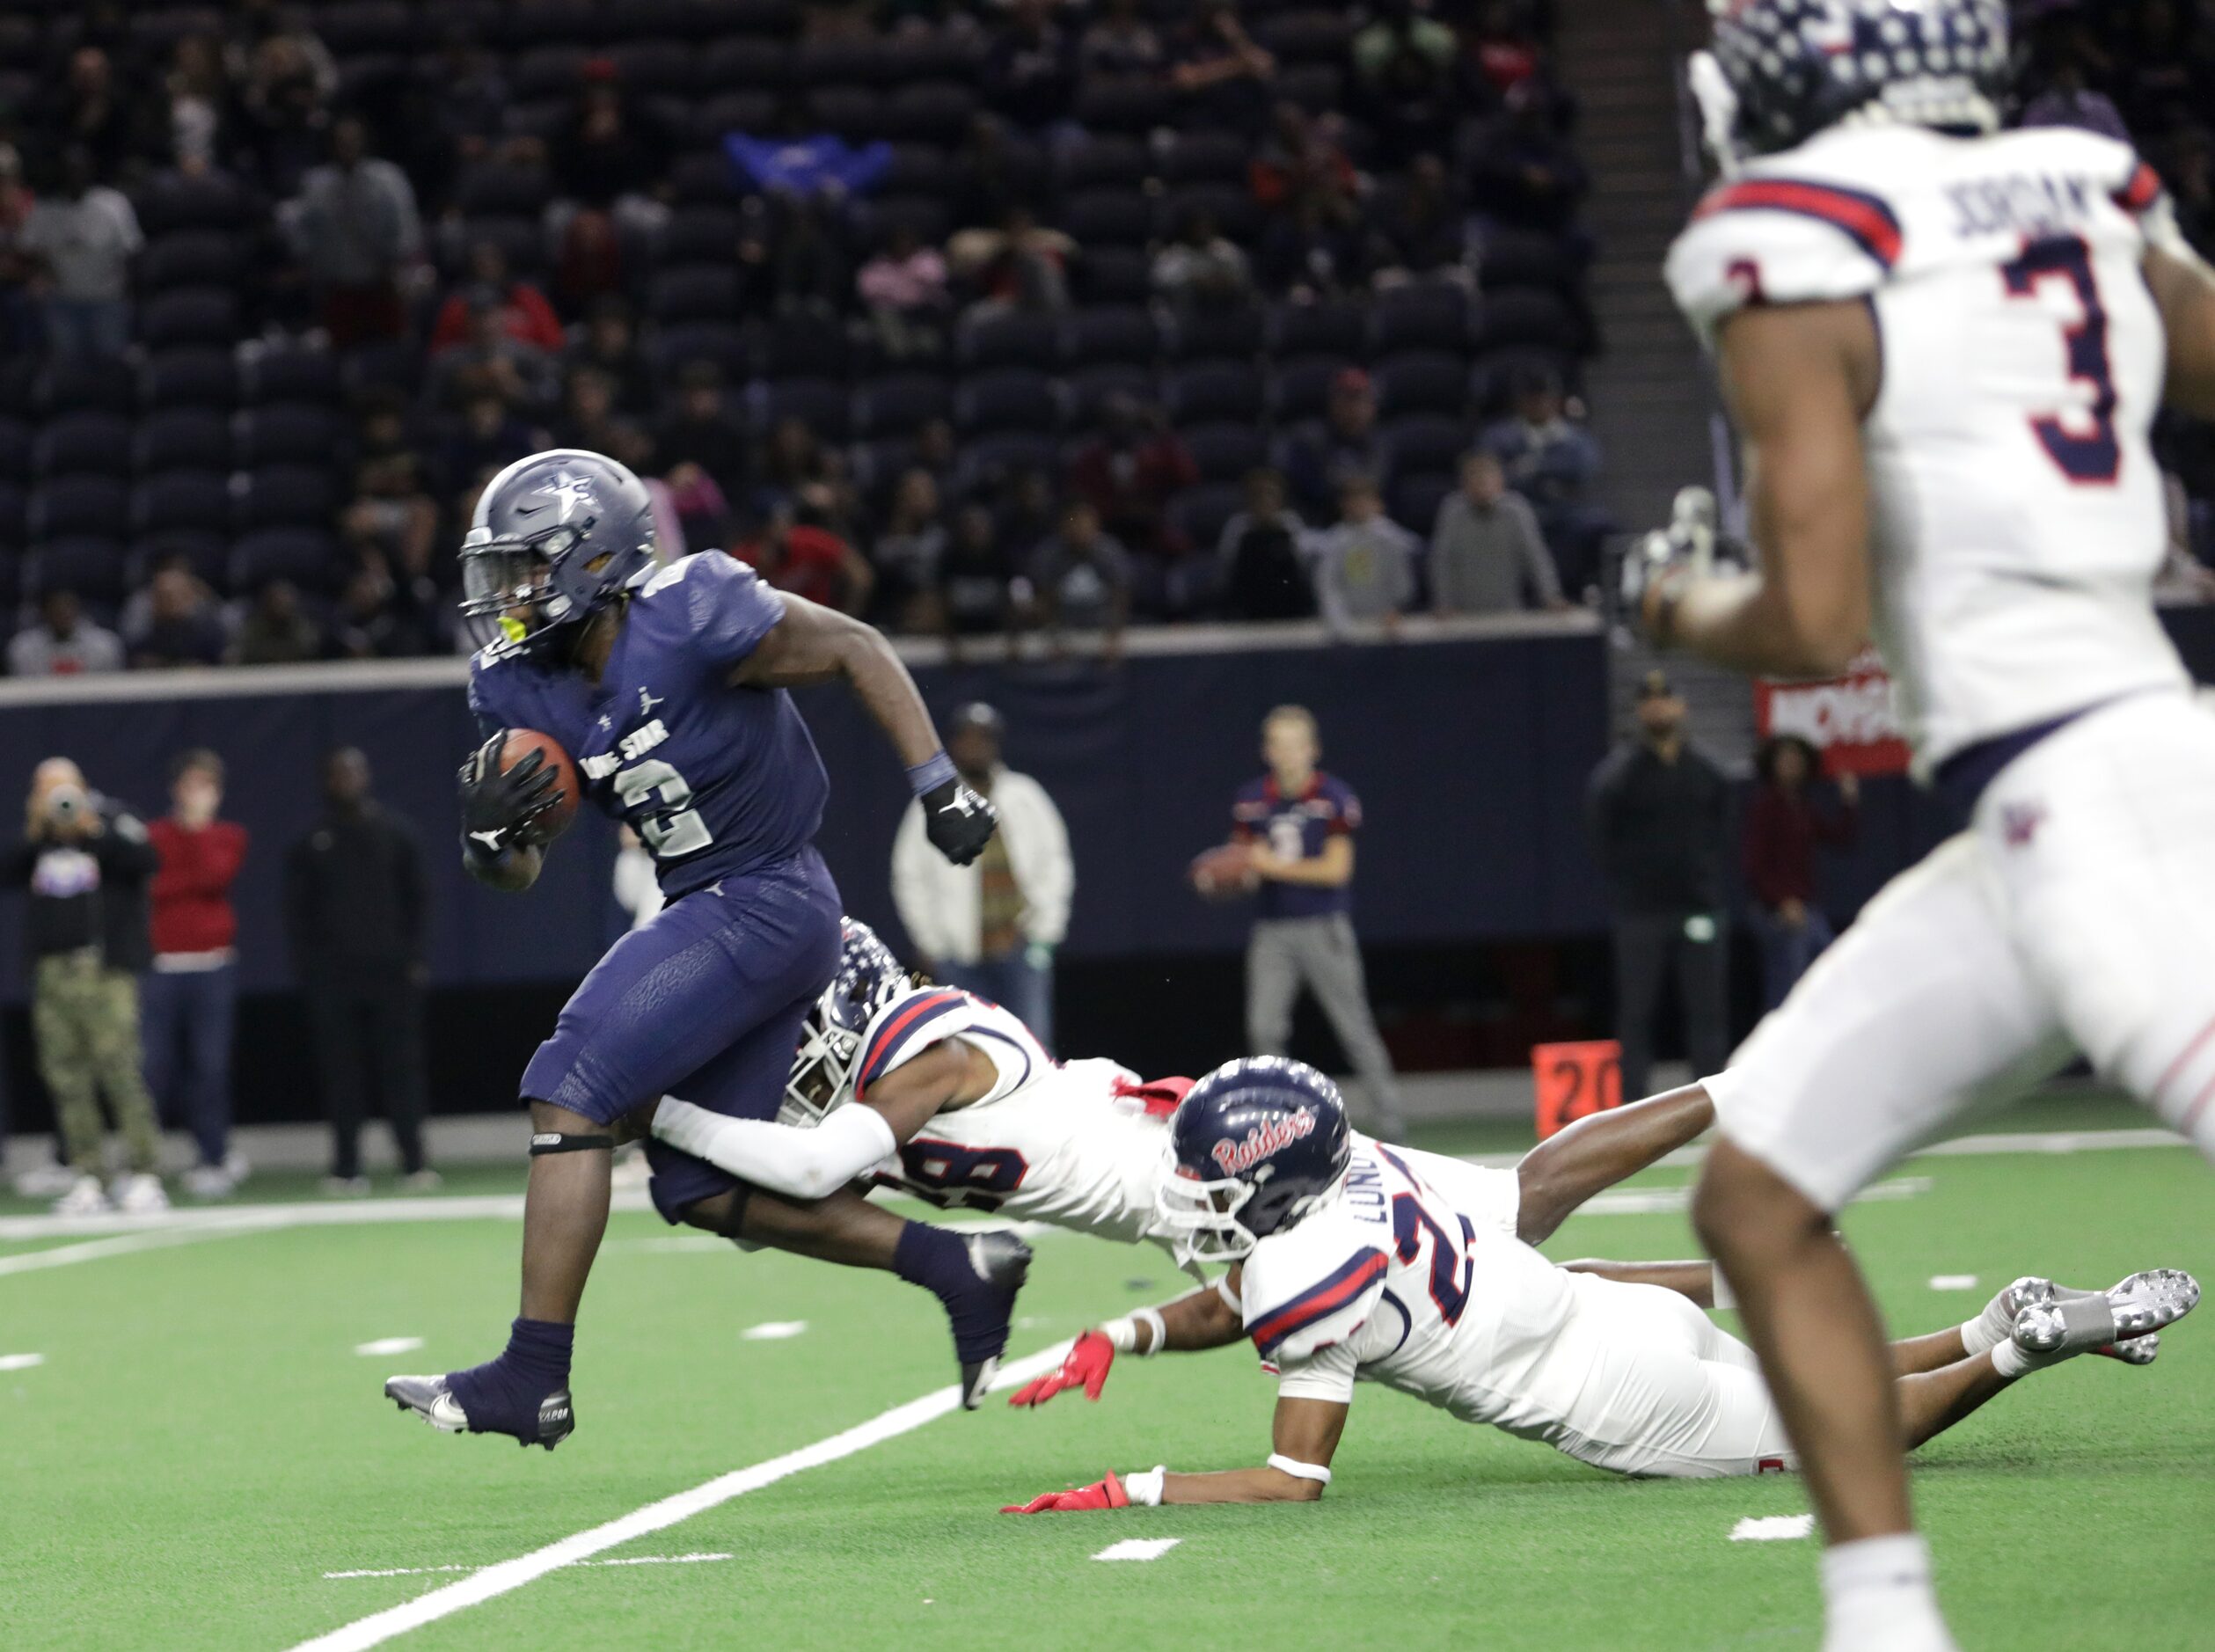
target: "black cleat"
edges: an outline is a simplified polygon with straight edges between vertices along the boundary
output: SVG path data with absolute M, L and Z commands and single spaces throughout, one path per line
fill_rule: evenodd
M 413 1412 L 431 1427 L 443 1432 L 510 1432 L 500 1429 L 479 1429 L 472 1425 L 444 1375 L 428 1376 L 396 1376 L 386 1380 L 384 1392 L 403 1412 Z M 528 1437 L 511 1433 L 520 1446 L 542 1445 L 549 1451 L 574 1430 L 573 1397 L 566 1386 L 551 1393 L 538 1402 L 534 1436 Z
M 968 1238 L 966 1248 L 970 1265 L 990 1292 L 995 1295 L 998 1318 L 995 1350 L 981 1359 L 961 1361 L 961 1400 L 964 1410 L 978 1410 L 999 1368 L 1001 1356 L 1005 1349 L 1013 1305 L 1026 1280 L 1033 1255 L 1032 1248 L 1012 1232 L 990 1230 Z

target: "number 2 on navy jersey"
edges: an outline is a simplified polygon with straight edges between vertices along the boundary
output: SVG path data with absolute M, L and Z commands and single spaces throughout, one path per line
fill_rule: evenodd
M 683 776 L 668 762 L 651 757 L 622 769 L 615 777 L 615 787 L 626 815 L 645 805 L 654 811 L 633 822 L 641 839 L 657 859 L 676 859 L 708 847 L 714 840 L 699 813 L 690 807 L 693 793 Z
M 2117 398 L 2111 374 L 2108 344 L 2109 318 L 2095 282 L 2089 248 L 2080 237 L 2058 237 L 2029 243 L 2021 256 L 2001 267 L 2007 292 L 2016 297 L 2035 298 L 2042 281 L 2065 281 L 2074 290 L 2081 318 L 2063 329 L 2069 379 L 2093 387 L 2090 434 L 2074 434 L 2053 413 L 2032 417 L 2031 428 L 2050 457 L 2072 485 L 2112 485 L 2117 479 L 2121 452 L 2114 420 Z

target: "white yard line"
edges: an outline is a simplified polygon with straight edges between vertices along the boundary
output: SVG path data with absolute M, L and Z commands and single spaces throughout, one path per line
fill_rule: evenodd
M 0 1372 L 16 1371 L 34 1368 L 44 1363 L 46 1356 L 40 1353 L 24 1353 L 20 1354 L 0 1355 Z
M 249 1227 L 202 1226 L 189 1228 L 168 1227 L 60 1246 L 44 1250 L 0 1257 L 0 1276 L 17 1275 L 235 1235 L 255 1230 Z
M 356 1345 L 353 1351 L 358 1356 L 381 1357 L 411 1352 L 424 1347 L 424 1339 L 419 1336 L 400 1335 L 371 1340 Z
M 1159 1558 L 1181 1542 L 1181 1538 L 1126 1539 L 1112 1544 L 1091 1557 L 1097 1561 L 1150 1561 Z
M 48 1215 L 0 1217 L 0 1243 L 64 1239 L 85 1242 L 0 1258 L 0 1277 L 212 1238 L 303 1227 L 367 1225 L 472 1219 L 520 1220 L 523 1201 L 518 1194 L 227 1205 L 137 1217 L 62 1217 Z M 1921 1154 L 1949 1157 L 2028 1153 L 2053 1154 L 2187 1145 L 2184 1138 L 2165 1129 L 2151 1129 L 1970 1136 L 1923 1148 Z M 1626 1189 L 1600 1195 L 1583 1207 L 1583 1214 L 1643 1214 L 1682 1209 L 1682 1195 L 1670 1190 Z M 939 1224 L 959 1231 L 1003 1228 L 1031 1239 L 1067 1232 L 1034 1222 L 1008 1224 L 989 1217 L 940 1217 Z M 609 1248 L 721 1251 L 723 1241 L 680 1234 L 649 1239 L 613 1241 Z M 1871 1188 L 1863 1198 L 1911 1197 L 1929 1188 L 1927 1179 L 1904 1178 Z M 640 1213 L 653 1208 L 643 1190 L 617 1191 L 610 1206 L 616 1212 Z M 1705 1159 L 1705 1148 L 1693 1145 L 1657 1161 L 1663 1166 L 1694 1166 Z M 1522 1154 L 1466 1155 L 1463 1162 L 1511 1168 Z
M 524 1196 L 515 1194 L 224 1205 L 134 1217 L 113 1213 L 94 1217 L 26 1216 L 0 1218 L 0 1242 L 110 1236 L 136 1239 L 157 1234 L 208 1234 L 275 1231 L 300 1227 L 374 1225 L 469 1219 L 521 1220 Z M 1035 1222 L 1011 1223 L 987 1217 L 955 1216 L 940 1219 L 937 1224 L 959 1232 L 1005 1230 L 1026 1239 L 1064 1232 Z M 709 1236 L 679 1233 L 618 1243 L 625 1247 L 724 1250 L 727 1242 Z M 645 1213 L 654 1209 L 646 1192 L 617 1190 L 610 1207 L 617 1213 Z
M 1786 1516 L 1741 1518 L 1729 1533 L 1729 1541 L 1783 1541 L 1806 1539 L 1813 1533 L 1815 1518 L 1811 1513 Z
M 615 1567 L 690 1564 L 726 1561 L 735 1558 L 730 1553 L 694 1553 L 674 1555 L 654 1555 L 576 1561 L 581 1567 Z M 333 1580 L 479 1572 L 486 1568 L 480 1565 L 443 1565 L 428 1567 L 372 1568 L 332 1571 L 322 1574 L 325 1580 Z
M 1934 1291 L 1968 1291 L 1976 1290 L 1979 1277 L 1973 1274 L 1942 1274 L 1931 1276 L 1928 1281 L 1928 1287 Z
M 2027 1153 L 2065 1155 L 2080 1152 L 2189 1146 L 2187 1138 L 2165 1128 L 2150 1127 L 2106 1130 L 1999 1133 L 1966 1136 L 1927 1144 L 1909 1156 L 1972 1157 Z M 1657 1166 L 1695 1166 L 1705 1162 L 1707 1145 L 1697 1144 L 1672 1151 L 1655 1162 Z M 1517 1152 L 1462 1155 L 1462 1162 L 1490 1167 L 1512 1168 L 1525 1155 Z
M 788 1340 L 803 1334 L 808 1327 L 808 1322 L 802 1320 L 763 1322 L 745 1328 L 739 1334 L 742 1340 L 753 1341 L 770 1341 Z
M 403 1604 L 381 1612 L 300 1644 L 293 1652 L 363 1652 L 407 1632 L 517 1589 L 550 1573 L 663 1529 L 805 1470 L 839 1460 L 917 1429 L 959 1407 L 959 1387 L 950 1385 L 806 1447 L 727 1474 L 528 1553 L 489 1567 Z M 1058 1365 L 1071 1345 L 1066 1340 L 1005 1367 L 995 1382 L 996 1389 L 1026 1381 Z
M 1693 1191 L 1687 1185 L 1651 1188 L 1612 1188 L 1595 1195 L 1576 1209 L 1575 1215 L 1632 1215 L 1675 1213 L 1687 1209 Z M 1853 1202 L 1897 1202 L 1920 1196 L 1931 1191 L 1934 1182 L 1928 1177 L 1904 1177 L 1871 1185 L 1855 1196 Z

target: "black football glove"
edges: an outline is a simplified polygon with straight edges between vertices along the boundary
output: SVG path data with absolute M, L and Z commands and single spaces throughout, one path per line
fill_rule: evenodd
M 922 795 L 926 837 L 953 865 L 966 866 L 976 859 L 997 829 L 997 813 L 986 799 L 957 779 L 946 782 Z
M 557 776 L 545 764 L 542 751 L 534 750 L 503 773 L 500 762 L 506 737 L 504 731 L 488 740 L 461 765 L 457 778 L 464 842 L 472 852 L 493 859 L 519 845 L 536 845 L 546 840 L 538 822 L 558 805 Z

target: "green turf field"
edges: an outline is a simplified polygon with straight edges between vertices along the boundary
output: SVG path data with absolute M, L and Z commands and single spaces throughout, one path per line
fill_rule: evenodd
M 520 1556 L 726 1473 L 818 1441 L 944 1385 L 954 1372 L 936 1305 L 891 1278 L 682 1243 L 650 1215 L 618 1215 L 588 1297 L 575 1373 L 580 1431 L 555 1454 L 431 1432 L 381 1400 L 384 1374 L 470 1363 L 497 1348 L 513 1305 L 516 1227 L 501 1218 L 314 1227 L 231 1235 L 0 1276 L 0 1356 L 40 1353 L 42 1364 L 0 1371 L 0 1647 L 283 1648 L 455 1582 L 461 1571 L 329 1579 L 326 1572 L 484 1566 Z M 1065 1396 L 1041 1413 L 955 1414 L 606 1552 L 600 1561 L 709 1553 L 721 1561 L 566 1568 L 399 1637 L 413 1647 L 1171 1646 L 1238 1643 L 1569 1648 L 1815 1647 L 1814 1544 L 1728 1542 L 1738 1519 L 1804 1509 L 1795 1482 L 1627 1483 L 1371 1388 L 1358 1397 L 1330 1495 L 1319 1506 L 1002 1518 L 996 1506 L 1116 1468 L 1237 1466 L 1264 1456 L 1272 1389 L 1245 1352 L 1118 1363 L 1100 1405 Z M 1918 1490 L 1955 1626 L 1968 1648 L 2215 1647 L 2215 1310 L 2176 1328 L 2150 1371 L 2088 1358 L 2027 1380 L 1922 1455 Z M 2215 1182 L 2184 1150 L 1924 1158 L 1897 1172 L 1928 1188 L 1853 1210 L 1846 1225 L 1898 1330 L 1955 1323 L 2020 1271 L 2102 1285 L 2141 1265 L 2182 1266 L 2215 1280 Z M 1179 1287 L 1159 1254 L 1052 1235 L 1040 1239 L 1016 1355 Z M 1582 1216 L 1548 1247 L 1556 1256 L 1687 1254 L 1685 1220 L 1674 1214 Z M 1986 1123 L 1983 1129 L 2140 1125 L 2135 1114 L 2058 1109 Z M 1131 1536 L 1182 1539 L 1151 1563 L 1098 1564 L 1095 1552 Z M 1425 1144 L 1500 1148 L 1500 1131 L 1458 1130 Z M 358 1343 L 420 1336 L 420 1352 L 365 1358 Z M 461 1192 L 518 1189 L 521 1171 L 462 1179 Z M 747 1341 L 748 1327 L 805 1320 L 797 1336 Z M 1977 1290 L 1936 1291 L 1933 1276 L 1964 1274 Z M 0 1263 L 57 1241 L 0 1243 Z

